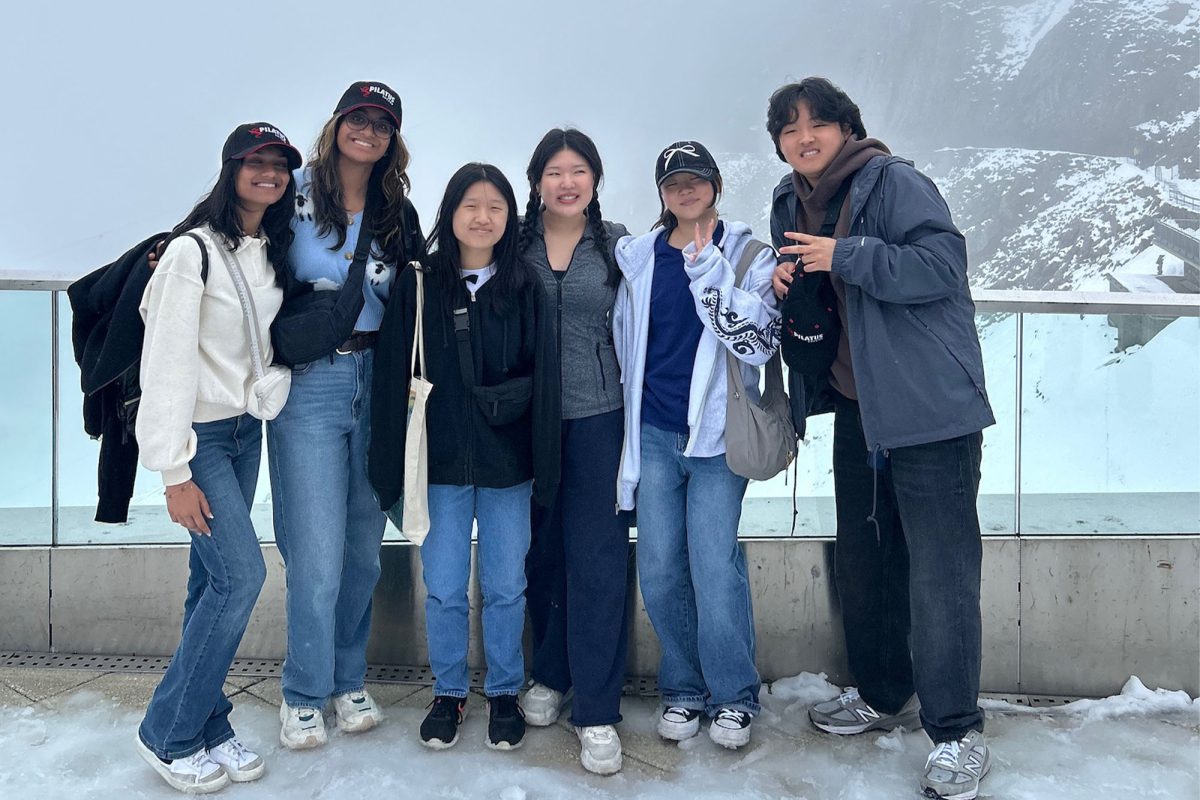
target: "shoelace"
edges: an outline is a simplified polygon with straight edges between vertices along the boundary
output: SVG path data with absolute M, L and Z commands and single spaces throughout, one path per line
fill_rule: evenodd
M 734 723 L 740 727 L 744 725 L 746 719 L 749 715 L 745 712 L 727 708 L 724 708 L 719 711 L 716 717 L 717 721 L 724 720 L 729 721 Z
M 203 768 L 210 763 L 214 763 L 206 750 L 202 749 L 184 759 L 184 763 L 186 764 L 194 771 L 198 774 L 202 774 L 207 771 Z
M 694 712 L 688 709 L 681 707 L 668 707 L 663 713 L 663 717 L 674 716 L 687 720 L 692 716 Z
M 235 737 L 217 746 L 231 752 L 237 762 L 249 760 L 249 749 Z
M 860 696 L 858 690 L 854 687 L 848 687 L 844 693 L 838 698 L 842 705 L 847 706 L 859 700 Z
M 598 744 L 607 744 L 612 742 L 616 731 L 609 725 L 602 726 L 593 726 L 589 727 L 584 730 L 584 736 Z
M 961 746 L 959 741 L 950 741 L 938 744 L 930 757 L 929 764 L 936 765 L 951 770 L 956 770 L 958 766 L 958 762 L 961 751 Z

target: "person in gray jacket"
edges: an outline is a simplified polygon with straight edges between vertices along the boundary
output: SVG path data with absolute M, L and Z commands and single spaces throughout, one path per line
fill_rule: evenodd
M 799 432 L 806 414 L 835 412 L 833 460 L 837 522 L 835 569 L 850 668 L 858 687 L 809 710 L 815 726 L 840 735 L 921 723 L 934 743 L 920 786 L 926 797 L 970 800 L 991 765 L 978 704 L 981 640 L 980 592 L 981 542 L 977 509 L 983 428 L 994 423 L 985 388 L 982 361 L 968 285 L 965 243 L 934 183 L 865 132 L 859 109 L 844 92 L 822 77 L 780 87 L 770 99 L 767 126 L 779 157 L 793 168 L 774 191 L 771 216 L 773 240 L 783 254 L 794 256 L 806 274 L 829 272 L 842 329 L 836 355 L 827 373 L 801 379 L 793 369 L 791 387 Z M 785 261 L 776 268 L 775 289 L 782 298 L 787 292 L 797 264 Z M 816 235 L 831 206 L 841 205 L 832 237 Z
M 532 540 L 526 563 L 527 599 L 533 642 L 532 683 L 521 701 L 529 725 L 544 726 L 555 723 L 567 692 L 575 690 L 571 718 L 581 744 L 581 761 L 586 770 L 609 775 L 622 769 L 622 748 L 614 725 L 619 721 L 626 651 L 626 601 L 629 552 L 628 527 L 616 507 L 617 470 L 623 431 L 621 376 L 613 344 L 612 313 L 619 277 L 613 249 L 626 227 L 602 219 L 598 195 L 604 169 L 594 142 L 578 129 L 550 130 L 534 149 L 527 170 L 530 192 L 519 241 L 522 255 L 539 278 L 555 330 L 562 396 L 560 487 L 546 508 L 534 507 Z

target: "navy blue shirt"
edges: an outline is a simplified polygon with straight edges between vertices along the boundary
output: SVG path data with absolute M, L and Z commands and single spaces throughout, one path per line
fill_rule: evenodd
M 704 326 L 696 311 L 684 265 L 683 251 L 668 244 L 668 235 L 665 230 L 655 241 L 655 247 L 642 403 L 642 421 L 662 430 L 685 434 L 689 432 L 688 421 L 689 392 L 697 348 Z M 718 243 L 723 235 L 723 223 L 718 223 L 713 238 Z

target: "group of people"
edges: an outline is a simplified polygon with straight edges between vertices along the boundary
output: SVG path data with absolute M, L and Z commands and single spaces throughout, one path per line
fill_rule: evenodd
M 264 774 L 263 760 L 232 731 L 223 684 L 266 574 L 250 513 L 265 419 L 275 531 L 287 578 L 287 652 L 282 675 L 281 744 L 297 750 L 326 743 L 325 706 L 344 733 L 366 732 L 383 719 L 365 684 L 365 654 L 386 511 L 412 510 L 416 482 L 428 525 L 402 531 L 421 547 L 429 660 L 436 684 L 419 739 L 432 749 L 453 747 L 469 705 L 468 624 L 473 525 L 477 527 L 490 748 L 517 749 L 531 726 L 551 725 L 569 703 L 584 768 L 605 775 L 621 770 L 620 703 L 626 658 L 629 528 L 636 513 L 638 577 L 647 613 L 661 643 L 659 736 L 682 741 L 701 731 L 727 749 L 747 745 L 760 705 L 750 581 L 737 536 L 746 481 L 725 460 L 730 393 L 759 397 L 759 372 L 793 328 L 780 312 L 793 283 L 823 276 L 832 286 L 840 328 L 836 357 L 822 374 L 790 373 L 792 422 L 801 437 L 808 414 L 835 413 L 833 466 L 837 509 L 836 576 L 854 688 L 809 710 L 814 725 L 835 735 L 922 725 L 935 744 L 919 783 L 927 797 L 973 799 L 990 764 L 979 704 L 981 542 L 976 512 L 982 429 L 992 422 L 967 284 L 965 244 L 934 184 L 865 131 L 857 105 L 823 77 L 781 87 L 770 99 L 766 128 L 789 170 L 771 198 L 771 247 L 758 246 L 747 224 L 718 216 L 722 171 L 703 143 L 683 139 L 664 148 L 653 164 L 662 213 L 644 235 L 603 218 L 599 198 L 604 166 L 594 142 L 578 129 L 551 129 L 531 154 L 523 217 L 510 181 L 492 164 L 467 163 L 451 176 L 426 240 L 410 201 L 400 97 L 382 82 L 356 82 L 342 95 L 306 163 L 281 131 L 265 122 L 239 126 L 226 141 L 217 185 L 174 230 L 156 262 L 140 308 L 145 324 L 137 434 L 144 466 L 162 473 L 169 516 L 192 533 L 182 640 L 137 732 L 137 751 L 173 788 L 205 793 Z M 345 340 L 314 351 L 312 338 L 348 307 L 357 315 Z M 522 645 L 527 612 L 534 646 L 528 679 Z M 425 424 L 414 453 L 413 419 Z

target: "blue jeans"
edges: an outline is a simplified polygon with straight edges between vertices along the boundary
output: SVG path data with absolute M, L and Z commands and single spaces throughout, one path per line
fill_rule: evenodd
M 425 605 L 427 638 L 431 668 L 435 677 L 434 696 L 466 697 L 469 687 L 467 660 L 469 633 L 468 587 L 471 569 L 471 520 L 478 519 L 478 570 L 483 599 L 482 624 L 487 672 L 484 691 L 488 697 L 517 694 L 525 681 L 522 642 L 525 613 L 525 560 L 530 540 L 530 518 L 531 480 L 512 487 L 497 489 L 458 485 L 430 484 L 428 491 L 430 530 L 420 549 L 427 596 Z
M 747 480 L 729 471 L 724 455 L 702 458 L 684 457 L 688 436 L 643 424 L 641 432 L 641 477 L 636 496 L 638 535 L 636 551 L 640 585 L 647 612 L 663 648 L 658 683 L 664 704 L 705 711 L 711 717 L 723 706 L 757 715 L 760 680 L 755 665 L 755 638 L 750 589 L 743 550 L 736 539 Z
M 294 370 L 290 396 L 281 414 L 267 426 L 275 534 L 287 575 L 287 654 L 282 673 L 283 698 L 292 707 L 323 708 L 330 697 L 363 688 L 372 597 L 380 572 L 379 553 L 386 519 L 377 504 L 366 474 L 372 376 L 372 351 L 326 357 Z
M 184 758 L 200 750 L 214 747 L 235 736 L 227 718 L 233 706 L 223 693 L 223 685 L 265 579 L 265 564 L 250 516 L 261 453 L 262 423 L 248 414 L 223 420 L 192 425 L 197 435 L 197 451 L 190 463 L 193 481 L 204 492 L 214 518 L 208 521 L 212 536 L 191 534 L 190 569 L 181 641 L 164 676 L 153 695 L 138 732 L 143 743 L 162 759 Z
M 934 743 L 958 739 L 972 729 L 983 731 L 984 717 L 978 706 L 981 647 L 980 585 L 982 548 L 976 503 L 980 474 L 982 436 L 979 432 L 944 441 L 892 449 L 885 467 L 876 473 L 870 466 L 857 403 L 840 396 L 835 397 L 833 461 L 837 518 L 835 570 L 850 668 L 864 701 L 883 713 L 896 713 L 915 691 L 920 700 L 922 725 Z

